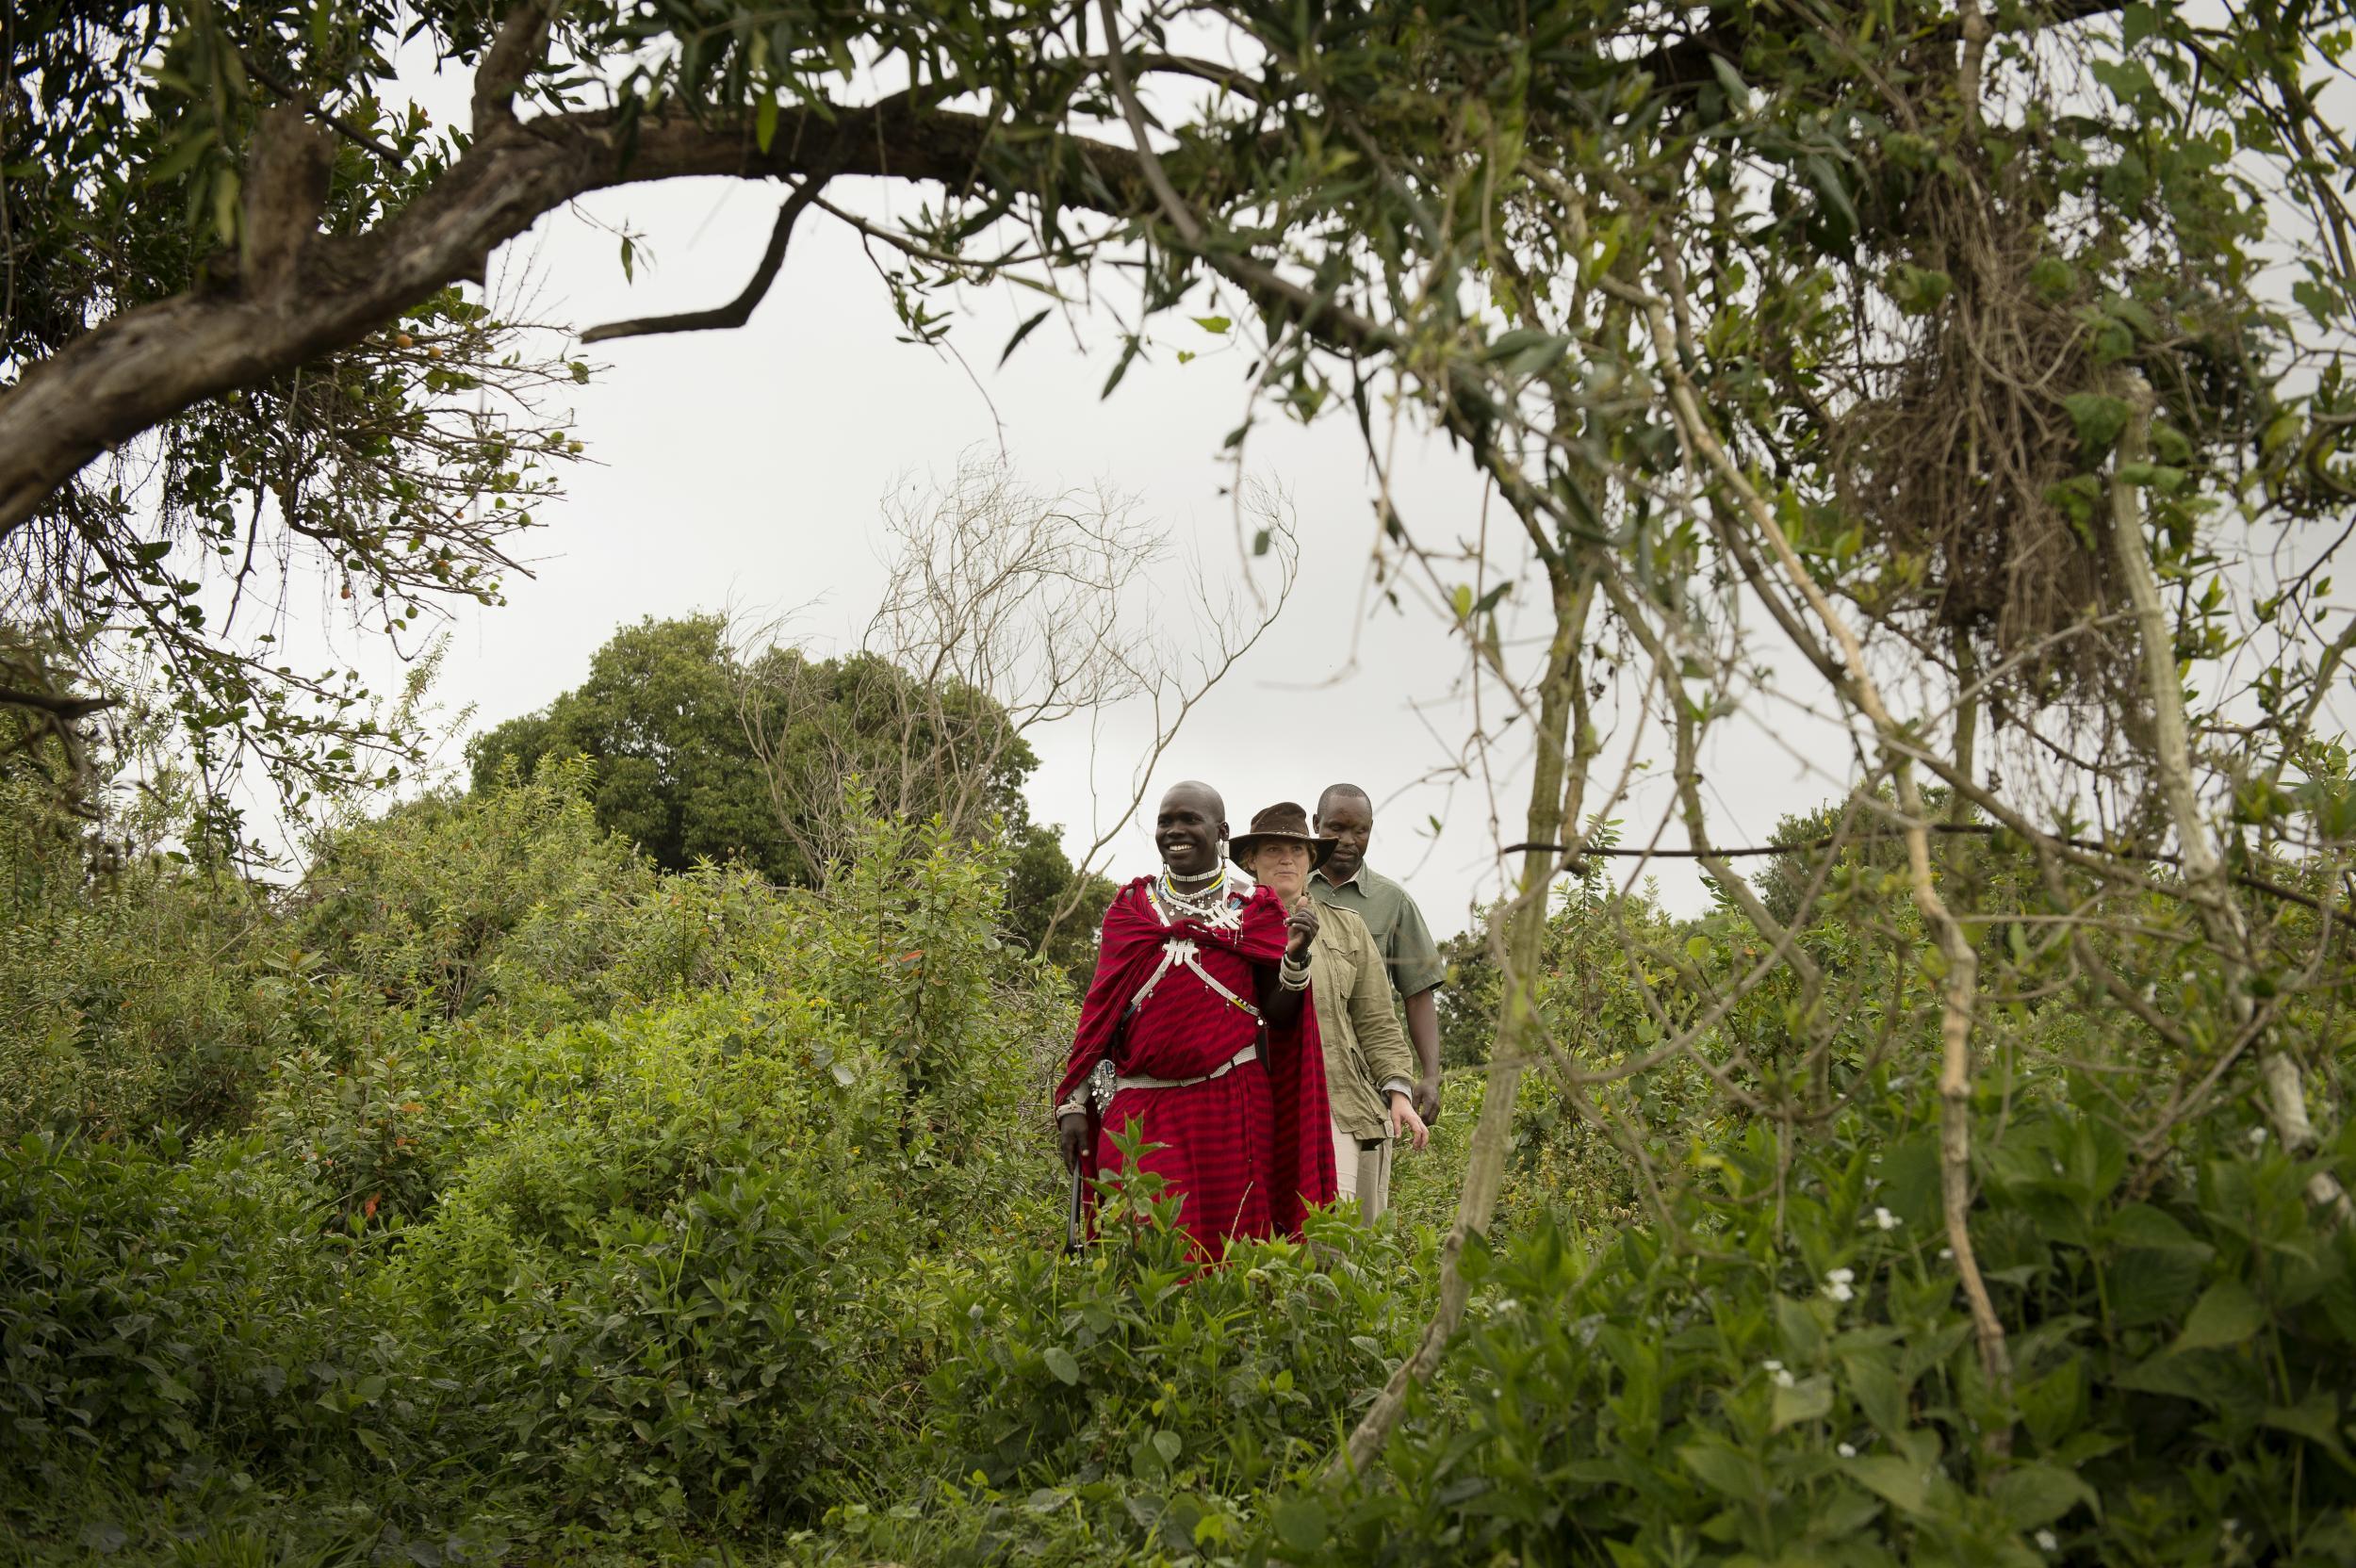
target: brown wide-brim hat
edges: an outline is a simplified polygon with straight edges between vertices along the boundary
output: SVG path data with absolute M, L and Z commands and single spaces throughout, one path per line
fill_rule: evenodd
M 1283 801 L 1253 815 L 1249 832 L 1232 837 L 1230 843 L 1230 858 L 1239 863 L 1262 847 L 1274 842 L 1298 842 L 1310 848 L 1312 871 L 1322 865 L 1335 850 L 1338 841 L 1332 837 L 1319 837 L 1311 831 L 1308 814 L 1300 804 Z

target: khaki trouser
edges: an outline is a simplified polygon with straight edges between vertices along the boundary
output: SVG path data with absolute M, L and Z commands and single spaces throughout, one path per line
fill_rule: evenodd
M 1387 1209 L 1391 1172 L 1392 1139 L 1362 1139 L 1335 1125 L 1333 1131 L 1338 1200 L 1359 1201 L 1362 1218 L 1370 1224 Z

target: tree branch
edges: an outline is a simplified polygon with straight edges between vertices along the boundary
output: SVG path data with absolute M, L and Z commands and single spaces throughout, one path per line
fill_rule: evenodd
M 514 98 L 529 74 L 546 57 L 552 22 L 561 0 L 525 0 L 502 21 L 487 52 L 478 64 L 470 106 L 475 134 L 479 139 L 497 123 L 515 124 Z
M 1740 858 L 1814 852 L 1871 841 L 1905 841 L 1908 835 L 1906 830 L 1875 830 L 1839 836 L 1826 836 L 1786 843 L 1702 849 L 1657 847 L 1582 847 L 1561 868 L 1565 874 L 1579 874 L 1588 857 L 1664 859 Z M 2026 828 L 2017 823 L 1969 823 L 1937 822 L 1924 824 L 1924 831 L 1937 836 L 1989 836 L 2007 831 L 2037 842 L 2124 861 L 2140 861 L 2181 867 L 2184 859 L 2174 853 L 2135 845 L 2123 846 Z M 2326 912 L 2324 902 L 2314 895 L 2248 873 L 2227 873 L 2233 883 L 2319 913 Z M 1541 849 L 1572 856 L 1574 846 L 1540 843 L 1518 843 L 1503 846 L 1500 855 Z
M 822 171 L 963 186 L 972 178 L 1018 190 L 1037 170 L 990 168 L 995 122 L 988 117 L 930 106 L 937 90 L 894 94 L 869 106 L 788 110 L 766 155 L 740 128 L 674 115 L 644 117 L 628 129 L 613 110 L 589 111 L 490 124 L 449 171 L 395 217 L 359 236 L 314 236 L 281 287 L 259 299 L 192 290 L 123 312 L 30 368 L 0 397 L 0 538 L 36 514 L 88 462 L 206 398 L 268 380 L 359 339 L 455 279 L 481 279 L 492 250 L 527 230 L 544 214 L 593 190 L 693 176 L 807 177 Z M 1065 137 L 1059 154 L 1086 163 L 1088 178 L 1071 180 L 1063 203 L 1122 217 L 1149 201 L 1133 154 L 1107 142 Z
M 735 299 L 724 305 L 705 310 L 622 320 L 593 327 L 581 334 L 580 341 L 585 345 L 622 338 L 718 329 L 732 329 L 744 326 L 778 276 L 795 221 L 815 200 L 826 178 L 821 173 L 808 176 L 781 206 L 763 253 L 748 284 Z
M 18 708 L 41 713 L 64 723 L 74 722 L 117 706 L 118 698 L 77 698 L 17 688 L 0 687 L 0 707 Z

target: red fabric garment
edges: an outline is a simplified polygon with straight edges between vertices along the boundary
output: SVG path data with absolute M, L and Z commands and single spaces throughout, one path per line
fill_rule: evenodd
M 1148 1152 L 1138 1164 L 1163 1176 L 1181 1200 L 1180 1224 L 1214 1257 L 1236 1235 L 1299 1234 L 1307 1206 L 1331 1202 L 1336 1190 L 1323 1059 L 1312 998 L 1304 993 L 1297 1022 L 1270 1032 L 1266 1066 L 1252 1060 L 1205 1084 L 1121 1090 L 1094 1132 L 1097 1165 L 1107 1175 L 1122 1167 L 1109 1134 L 1126 1127 L 1165 1147 Z M 1229 895 L 1239 919 L 1232 929 L 1184 919 L 1165 923 L 1149 892 L 1153 878 L 1137 878 L 1121 890 L 1106 912 L 1096 970 L 1055 1101 L 1060 1105 L 1076 1093 L 1121 1033 L 1119 1070 L 1122 1074 L 1178 1080 L 1206 1075 L 1253 1043 L 1258 1022 L 1182 965 L 1171 965 L 1122 1030 L 1121 1024 L 1175 938 L 1194 942 L 1202 967 L 1236 996 L 1257 1004 L 1257 969 L 1278 964 L 1286 945 L 1285 910 L 1266 889 Z

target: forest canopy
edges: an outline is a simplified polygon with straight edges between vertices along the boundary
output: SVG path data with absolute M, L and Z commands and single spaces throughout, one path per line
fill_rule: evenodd
M 917 678 L 872 653 L 814 661 L 796 648 L 771 646 L 745 657 L 732 647 L 724 617 L 698 616 L 624 627 L 593 658 L 587 678 L 542 710 L 491 727 L 467 743 L 473 788 L 478 796 L 535 774 L 542 761 L 578 756 L 589 763 L 588 787 L 598 827 L 633 844 L 661 870 L 684 873 L 702 861 L 744 863 L 777 884 L 817 885 L 859 807 L 917 821 L 939 817 L 955 831 L 1003 838 L 1013 853 L 1006 909 L 1012 933 L 1036 951 L 1055 928 L 1058 961 L 1087 966 L 1087 939 L 1111 890 L 1074 891 L 1074 872 L 1055 827 L 1032 822 L 1023 790 L 1039 760 L 995 699 L 972 688 L 926 694 Z

